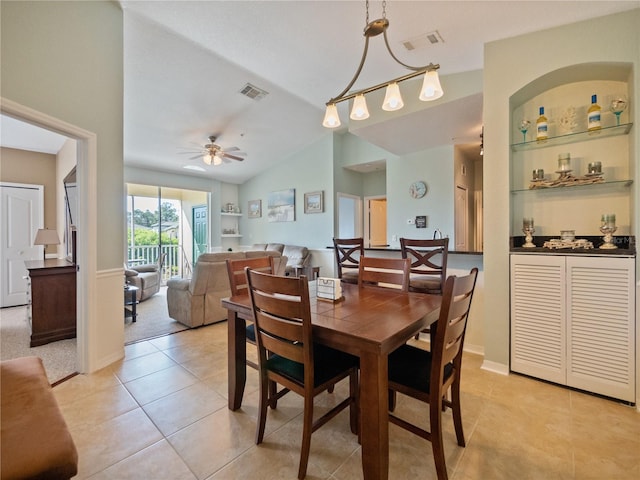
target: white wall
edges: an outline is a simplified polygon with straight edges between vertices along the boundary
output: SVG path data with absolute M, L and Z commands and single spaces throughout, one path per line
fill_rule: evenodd
M 640 8 L 629 12 L 608 16 L 490 43 L 485 46 L 484 91 L 484 198 L 485 232 L 484 253 L 485 281 L 485 360 L 506 367 L 509 363 L 509 203 L 509 148 L 511 131 L 509 98 L 516 92 L 533 80 L 550 72 L 569 65 L 594 62 L 629 62 L 634 65 L 635 100 L 632 106 L 634 126 L 631 136 L 635 171 L 631 173 L 637 186 L 639 165 L 638 148 L 640 135 L 637 123 L 639 118 L 638 97 L 640 90 L 640 37 Z M 638 225 L 640 212 L 633 212 L 634 224 Z M 638 206 L 638 195 L 636 190 L 634 204 Z
M 123 42 L 122 11 L 117 3 L 109 1 L 79 2 L 23 2 L 0 2 L 1 32 L 0 71 L 4 108 L 10 108 L 23 119 L 29 119 L 45 127 L 55 125 L 58 132 L 83 140 L 79 159 L 80 199 L 90 199 L 82 205 L 84 218 L 79 230 L 79 244 L 85 248 L 80 252 L 78 340 L 80 371 L 93 371 L 123 356 L 122 285 L 122 246 L 125 241 L 122 218 L 124 196 L 123 181 Z

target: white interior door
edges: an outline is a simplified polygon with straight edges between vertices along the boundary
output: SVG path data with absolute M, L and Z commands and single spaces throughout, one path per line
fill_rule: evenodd
M 34 185 L 4 183 L 0 185 L 0 225 L 2 229 L 0 248 L 1 253 L 0 300 L 0 308 L 27 304 L 27 272 L 24 261 L 42 258 L 44 246 L 34 246 L 33 242 L 38 229 L 43 227 L 43 213 L 44 201 L 42 185 Z

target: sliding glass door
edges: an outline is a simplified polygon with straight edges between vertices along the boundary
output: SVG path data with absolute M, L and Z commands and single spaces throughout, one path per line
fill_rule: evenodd
M 208 194 L 204 192 L 145 185 L 127 184 L 127 263 L 131 266 L 144 263 L 155 263 L 163 256 L 162 277 L 164 282 L 173 275 L 188 276 L 191 272 L 192 260 L 196 254 L 194 247 L 198 250 L 207 250 L 207 240 L 208 224 L 203 225 L 203 221 L 208 220 Z M 197 244 L 195 237 L 196 229 L 193 221 L 195 210 L 200 213 L 197 227 L 198 235 Z

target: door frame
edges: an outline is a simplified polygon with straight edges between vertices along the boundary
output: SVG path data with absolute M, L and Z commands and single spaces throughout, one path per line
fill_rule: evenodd
M 87 373 L 98 368 L 98 360 L 99 345 L 98 330 L 97 257 L 95 253 L 90 254 L 90 250 L 94 251 L 97 243 L 97 135 L 91 132 L 6 98 L 0 96 L 0 112 L 5 115 L 69 137 L 77 141 L 77 157 L 78 203 L 83 206 L 79 211 L 77 254 L 77 262 L 80 267 L 77 273 L 77 356 L 76 365 L 79 373 Z

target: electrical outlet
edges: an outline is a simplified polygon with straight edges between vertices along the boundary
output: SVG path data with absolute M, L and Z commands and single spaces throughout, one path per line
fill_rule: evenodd
M 397 235 L 392 235 L 392 240 L 393 242 L 397 242 Z

